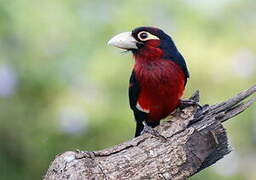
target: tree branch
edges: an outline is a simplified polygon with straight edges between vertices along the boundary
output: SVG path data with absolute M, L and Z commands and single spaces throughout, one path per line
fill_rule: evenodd
M 241 102 L 256 92 L 256 85 L 249 89 L 238 94 L 232 98 L 220 103 L 211 106 L 205 105 L 200 109 L 195 106 L 190 106 L 181 110 L 177 110 L 168 121 L 155 128 L 161 136 L 156 136 L 147 133 L 131 140 L 110 148 L 104 150 L 91 152 L 69 151 L 57 156 L 50 166 L 44 178 L 45 180 L 60 179 L 72 179 L 76 180 L 83 179 L 176 179 L 186 179 L 201 170 L 210 166 L 223 157 L 231 151 L 225 129 L 221 123 L 239 114 L 253 104 L 256 100 L 255 96 L 247 101 Z M 190 98 L 199 102 L 199 90 Z

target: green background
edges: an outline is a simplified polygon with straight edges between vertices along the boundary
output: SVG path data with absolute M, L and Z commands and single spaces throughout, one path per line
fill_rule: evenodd
M 135 125 L 132 113 L 129 108 L 127 95 L 128 80 L 133 64 L 132 56 L 128 53 L 123 53 L 118 49 L 106 45 L 107 41 L 114 35 L 120 32 L 129 31 L 136 27 L 144 25 L 151 25 L 159 27 L 172 36 L 178 48 L 186 59 L 191 75 L 187 85 L 185 97 L 191 95 L 196 89 L 200 89 L 201 95 L 201 103 L 213 104 L 223 100 L 255 84 L 256 80 L 256 4 L 255 0 L 185 0 L 160 1 L 152 0 L 128 1 L 112 0 L 107 1 L 93 0 L 19 0 L 15 1 L 5 0 L 0 0 L 0 179 L 14 179 L 25 180 L 40 179 L 45 173 L 50 162 L 56 154 L 69 150 L 99 150 L 133 138 Z M 251 180 L 256 179 L 256 110 L 255 105 L 242 114 L 225 123 L 231 141 L 234 149 L 233 153 L 210 168 L 201 172 L 191 179 Z

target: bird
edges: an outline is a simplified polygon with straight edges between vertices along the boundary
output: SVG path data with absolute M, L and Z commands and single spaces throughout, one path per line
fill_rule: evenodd
M 160 124 L 160 120 L 164 119 L 174 111 L 181 103 L 181 98 L 183 95 L 187 81 L 190 75 L 184 58 L 178 50 L 172 38 L 162 30 L 156 27 L 146 26 L 138 27 L 128 32 L 123 32 L 113 37 L 108 41 L 108 45 L 116 47 L 132 53 L 135 61 L 129 82 L 129 103 L 134 115 L 136 123 L 135 137 L 141 135 L 146 127 L 152 129 Z

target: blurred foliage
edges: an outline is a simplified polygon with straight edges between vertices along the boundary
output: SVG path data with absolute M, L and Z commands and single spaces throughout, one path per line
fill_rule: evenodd
M 191 75 L 186 92 L 187 97 L 196 89 L 200 89 L 202 98 L 201 102 L 212 104 L 225 99 L 244 89 L 256 83 L 256 4 L 254 0 L 230 0 L 216 1 L 212 0 L 160 1 L 147 0 L 135 1 L 124 1 L 112 0 L 104 2 L 99 0 L 72 0 L 46 0 L 42 1 L 22 0 L 14 1 L 0 0 L 0 179 L 17 179 L 21 180 L 40 179 L 45 173 L 50 162 L 56 154 L 64 151 L 77 149 L 95 150 L 105 148 L 132 138 L 134 133 L 135 124 L 128 104 L 127 89 L 129 76 L 133 65 L 133 61 L 130 54 L 119 54 L 120 50 L 105 45 L 108 39 L 119 32 L 130 30 L 138 26 L 151 25 L 159 27 L 171 34 L 179 49 L 187 60 Z M 225 124 L 235 150 L 233 154 L 210 168 L 201 172 L 192 179 L 220 179 L 229 180 L 256 179 L 256 111 L 253 107 Z

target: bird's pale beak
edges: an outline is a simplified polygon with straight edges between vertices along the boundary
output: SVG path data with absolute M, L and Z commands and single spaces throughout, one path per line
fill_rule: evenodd
M 135 38 L 133 36 L 132 38 L 132 33 L 130 32 L 124 32 L 122 33 L 121 33 L 113 37 L 108 41 L 108 45 L 110 45 L 120 48 L 129 50 L 127 49 L 138 49 L 138 47 L 136 45 L 137 42 Z

